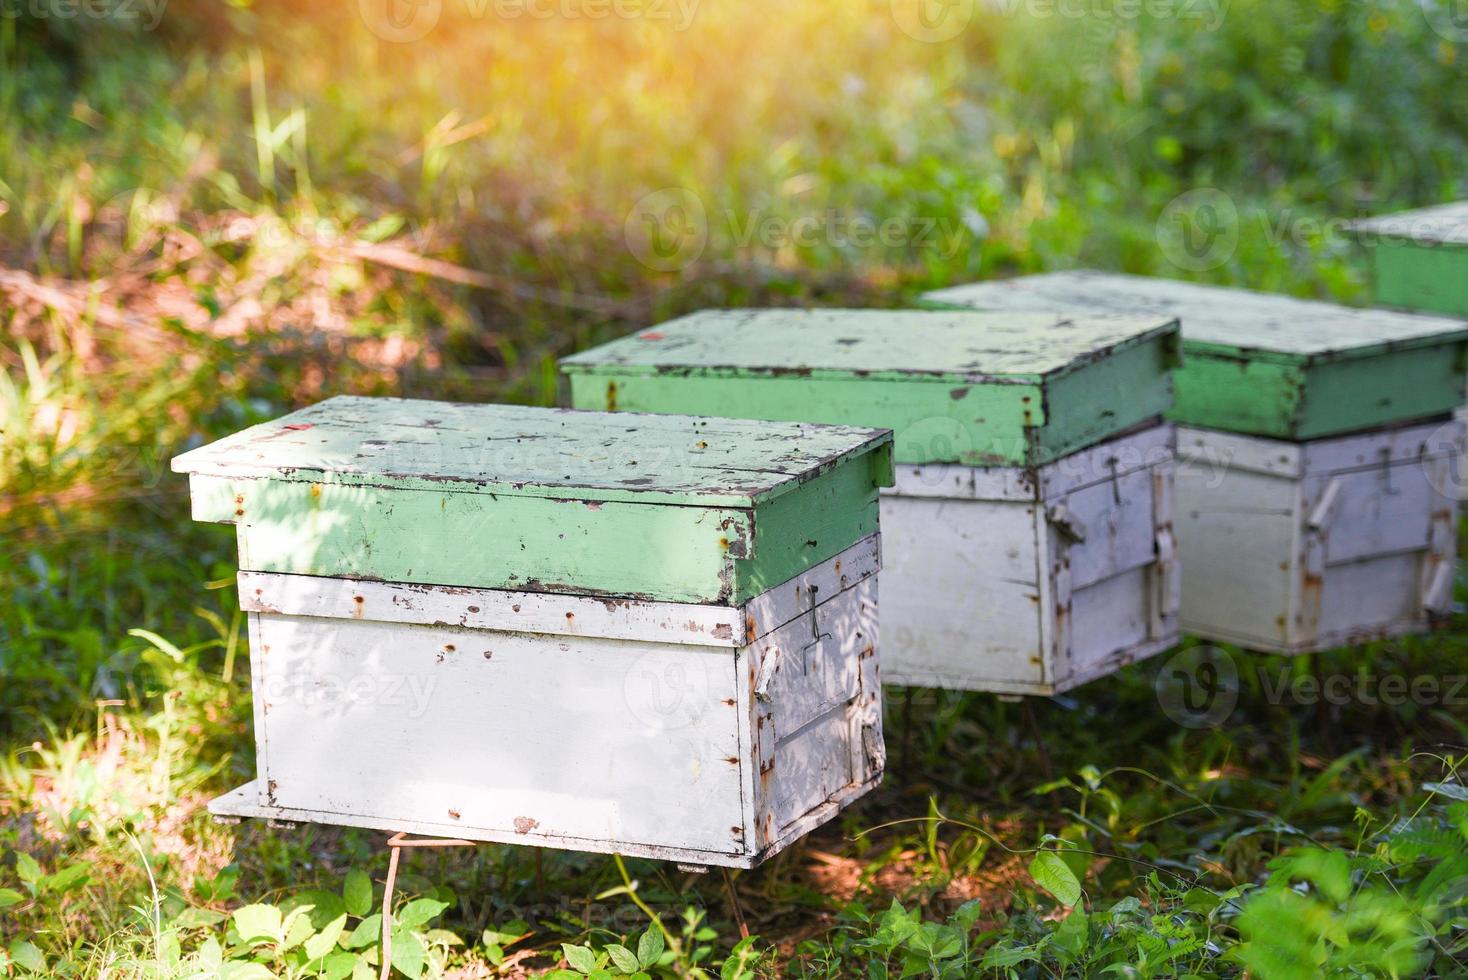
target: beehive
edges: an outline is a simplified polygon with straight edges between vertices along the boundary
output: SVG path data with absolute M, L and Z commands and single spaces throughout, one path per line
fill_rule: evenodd
M 1468 318 L 1468 200 L 1446 205 L 1409 211 L 1353 223 L 1350 227 L 1370 256 L 1373 268 L 1376 301 L 1381 305 Z
M 1073 686 L 1168 647 L 1176 639 L 1174 550 L 1171 528 L 1172 433 L 1159 419 L 1172 402 L 1169 372 L 1177 354 L 1177 325 L 1167 317 L 999 316 L 905 311 L 712 311 L 665 324 L 562 361 L 578 408 L 746 416 L 892 427 L 896 432 L 897 484 L 882 495 L 884 677 L 888 682 L 1018 694 L 1050 694 Z
M 1183 322 L 1184 364 L 1176 376 L 1179 455 L 1176 514 L 1183 573 L 1182 627 L 1199 635 L 1279 652 L 1302 652 L 1428 628 L 1450 607 L 1457 504 L 1453 463 L 1462 435 L 1450 415 L 1464 399 L 1466 324 L 1446 319 L 1356 309 L 1271 295 L 1139 277 L 1064 272 L 929 293 L 931 303 L 1011 312 L 1059 309 L 1173 315 Z
M 883 766 L 876 642 L 878 487 L 891 482 L 890 434 L 866 429 L 341 397 L 243 432 L 175 459 L 174 469 L 190 474 L 196 518 L 237 524 L 242 604 L 250 620 L 258 780 L 214 802 L 214 812 L 674 859 L 688 863 L 751 868 L 874 787 Z

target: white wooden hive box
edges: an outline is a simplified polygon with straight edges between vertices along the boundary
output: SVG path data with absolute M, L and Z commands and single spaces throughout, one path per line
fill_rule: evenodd
M 1191 428 L 1180 429 L 1177 496 L 1184 581 L 1181 615 L 1184 629 L 1205 637 L 1279 653 L 1303 653 L 1425 630 L 1442 623 L 1451 610 L 1459 507 L 1462 422 L 1453 420 L 1299 443 Z
M 662 858 L 693 864 L 754 867 L 877 785 L 884 765 L 877 669 L 878 483 L 890 482 L 890 434 L 830 427 L 403 402 L 337 398 L 176 460 L 194 478 L 196 516 L 239 524 L 241 606 L 249 613 L 258 779 L 211 803 L 213 813 Z
M 1178 563 L 1173 528 L 1174 429 L 1156 424 L 1033 470 L 1015 467 L 976 468 L 953 465 L 898 465 L 896 486 L 882 495 L 881 517 L 887 558 L 884 570 L 883 675 L 885 682 L 1012 694 L 1051 695 L 1105 675 L 1173 646 L 1178 638 Z
M 1056 694 L 1165 649 L 1178 640 L 1176 555 L 1171 521 L 1173 430 L 1160 419 L 1171 403 L 1179 324 L 1170 316 L 1067 315 L 823 309 L 709 311 L 649 329 L 562 361 L 575 405 L 664 412 L 737 411 L 752 417 L 885 425 L 896 431 L 897 484 L 882 491 L 883 571 L 883 675 L 885 682 L 1016 695 Z

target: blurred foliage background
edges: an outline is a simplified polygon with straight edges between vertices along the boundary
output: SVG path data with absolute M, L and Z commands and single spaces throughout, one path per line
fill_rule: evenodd
M 921 290 L 967 280 L 1070 267 L 1114 268 L 1366 303 L 1365 267 L 1339 226 L 1346 218 L 1468 196 L 1468 36 L 1436 0 L 1161 0 L 1149 5 L 1001 0 L 622 1 L 386 0 L 334 5 L 288 0 L 15 0 L 0 5 L 0 732 L 0 885 L 24 867 L 11 850 L 92 869 L 52 890 L 0 888 L 1 968 L 28 971 L 33 943 L 45 973 L 85 976 L 163 948 L 146 915 L 146 852 L 174 906 L 228 909 L 234 892 L 198 890 L 227 867 L 261 896 L 378 861 L 366 837 L 331 833 L 292 843 L 262 829 L 227 838 L 201 818 L 200 801 L 250 775 L 247 674 L 228 529 L 195 526 L 167 459 L 180 450 L 336 391 L 554 404 L 557 355 L 698 307 L 762 304 L 901 306 Z M 915 901 L 946 923 L 954 876 L 984 869 L 1001 909 L 1032 907 L 1034 883 L 984 864 L 988 838 L 969 833 L 965 866 L 955 871 L 936 810 L 1000 827 L 1014 848 L 1072 823 L 1057 793 L 1099 794 L 1100 781 L 1024 794 L 1054 773 L 1146 757 L 1183 786 L 1241 781 L 1236 805 L 1255 817 L 1156 826 L 1166 793 L 1148 780 L 1115 790 L 1139 805 L 1133 835 L 1192 874 L 1226 873 L 1214 892 L 1266 880 L 1265 864 L 1298 842 L 1276 822 L 1280 793 L 1297 802 L 1312 759 L 1322 840 L 1373 852 L 1371 833 L 1413 809 L 1464 741 L 1462 711 L 1374 711 L 1348 722 L 1266 707 L 1225 733 L 1183 733 L 1158 720 L 1144 670 L 1040 711 L 1050 748 L 1015 708 L 979 698 L 944 698 L 918 726 L 911 764 L 869 816 L 927 820 L 880 852 L 828 840 L 833 866 L 860 865 L 851 894 Z M 834 893 L 790 872 L 764 878 L 762 897 L 797 923 L 776 957 L 816 976 L 866 970 L 877 949 L 900 967 L 916 928 L 847 909 L 842 940 L 804 950 L 800 928 L 833 921 Z M 429 856 L 423 866 L 467 889 L 588 891 L 619 880 L 604 862 L 553 857 L 551 871 L 506 852 L 475 858 L 468 872 Z M 985 911 L 987 949 L 1051 950 L 984 969 L 1046 976 L 1082 968 L 1058 958 L 1054 915 Z M 1458 634 L 1374 648 L 1371 662 L 1440 674 L 1463 648 Z M 1097 894 L 1181 909 L 1186 896 L 1114 861 Z M 1165 224 L 1224 215 L 1227 248 L 1180 253 Z M 1241 927 L 1209 928 L 1186 954 L 1219 970 Z M 1406 972 L 1461 954 L 1461 930 L 1431 955 L 1408 929 Z M 665 263 L 659 236 L 691 234 L 693 245 Z M 488 907 L 455 921 L 477 932 L 498 919 Z M 1228 969 L 1284 976 L 1242 953 Z M 999 765 L 956 746 L 972 742 L 1006 754 Z M 186 947 L 218 922 L 179 926 Z M 1171 940 L 1149 924 L 1138 933 L 1167 950 Z

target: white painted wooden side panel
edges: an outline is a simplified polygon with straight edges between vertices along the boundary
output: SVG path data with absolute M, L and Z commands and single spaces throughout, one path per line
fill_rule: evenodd
M 1426 625 L 1421 603 L 1422 556 L 1417 553 L 1399 553 L 1375 558 L 1327 566 L 1323 584 L 1319 634 L 1314 642 L 1322 647 L 1366 642 L 1406 630 L 1423 629 Z
M 1242 469 L 1208 469 L 1182 465 L 1176 476 L 1176 519 L 1182 582 L 1181 620 L 1183 629 L 1201 636 L 1270 649 L 1287 643 L 1299 577 L 1298 481 Z
M 1177 430 L 1179 469 L 1186 469 L 1190 480 L 1206 479 L 1215 483 L 1226 471 L 1245 470 L 1276 476 L 1297 477 L 1303 473 L 1301 445 L 1281 441 L 1260 439 L 1226 432 L 1179 426 Z
M 1326 561 L 1327 566 L 1400 551 L 1418 551 L 1427 548 L 1431 532 L 1432 515 L 1440 495 L 1429 483 L 1426 470 L 1414 462 L 1354 471 L 1311 475 L 1303 485 L 1304 505 L 1307 513 L 1312 512 L 1327 492 L 1334 493 Z
M 1159 540 L 1170 532 L 1174 429 L 1163 424 L 1086 450 L 1033 472 L 1015 468 L 973 469 L 952 466 L 898 467 L 897 486 L 882 498 L 883 557 L 883 671 L 886 682 L 1007 693 L 1051 694 L 1162 650 L 1177 638 L 1176 604 L 1161 597 L 1171 580 L 1158 573 Z
M 1150 591 L 1152 587 L 1152 570 L 1144 565 L 1099 581 L 1072 594 L 1071 616 L 1075 624 L 1071 637 L 1071 652 L 1062 675 L 1067 678 L 1073 673 L 1094 676 L 1101 665 L 1110 664 L 1112 670 L 1119 669 L 1140 658 L 1133 653 L 1137 648 L 1149 645 Z M 1175 642 L 1176 637 L 1168 637 L 1168 643 Z
M 1032 471 L 1019 467 L 971 467 L 951 464 L 901 465 L 896 468 L 895 485 L 888 492 L 895 496 L 1022 502 L 1053 498 L 1142 470 L 1148 470 L 1175 458 L 1176 430 L 1171 424 L 1161 424 L 1084 449 Z
M 1052 499 L 1138 472 L 1152 471 L 1176 458 L 1176 428 L 1170 424 L 1159 424 L 1134 433 L 1092 446 L 1053 462 L 1039 469 L 1039 493 L 1045 499 Z
M 1062 501 L 1069 519 L 1083 529 L 1084 540 L 1069 545 L 1072 586 L 1075 591 L 1154 562 L 1156 555 L 1152 475 L 1150 471 L 1143 470 L 1100 484 L 1080 489 L 1065 496 Z M 1145 616 L 1146 605 L 1137 608 Z
M 804 727 L 781 738 L 771 779 L 774 826 L 782 830 L 856 780 L 850 750 L 851 726 L 846 710 L 837 710 L 820 715 Z
M 875 577 L 882 566 L 881 534 L 873 534 L 833 558 L 756 597 L 745 604 L 746 635 L 751 640 L 759 638 L 808 613 L 811 607 L 827 601 L 838 593 L 868 579 Z
M 509 630 L 520 632 L 581 637 L 596 637 L 734 648 L 745 644 L 745 620 L 739 608 L 519 591 L 450 587 L 241 571 L 237 575 L 242 608 L 249 612 L 393 622 L 417 625 Z
M 871 766 L 864 760 L 863 739 L 880 738 L 879 681 L 876 674 L 877 612 L 877 581 L 870 578 L 817 608 L 814 629 L 808 618 L 797 619 L 755 645 L 763 683 L 756 683 L 756 696 L 768 699 L 767 725 L 772 726 L 775 742 L 773 765 L 761 775 L 770 782 L 769 796 L 774 828 L 780 832 L 847 786 L 866 784 L 881 775 L 881 765 Z
M 760 666 L 757 674 L 756 693 L 771 703 L 776 733 L 780 739 L 851 701 L 860 693 L 862 680 L 861 659 L 875 649 L 876 626 L 863 617 L 862 602 L 864 588 L 845 590 L 813 611 L 795 619 L 756 643 Z
M 1462 430 L 1435 421 L 1427 424 L 1296 444 L 1193 429 L 1181 433 L 1183 457 L 1208 465 L 1183 465 L 1179 472 L 1179 531 L 1183 561 L 1184 627 L 1203 636 L 1280 652 L 1304 652 L 1429 628 L 1429 607 L 1443 613 L 1449 596 L 1458 507 L 1449 470 L 1456 460 Z M 1218 465 L 1224 459 L 1245 459 L 1250 466 Z
M 244 611 L 526 632 L 570 636 L 584 636 L 737 648 L 795 618 L 812 605 L 878 573 L 881 562 L 880 535 L 872 535 L 838 555 L 746 603 L 744 608 L 533 592 L 394 583 L 243 571 L 236 576 Z
M 262 647 L 256 697 L 264 701 L 266 755 L 261 768 L 265 802 L 289 808 L 446 824 L 519 835 L 525 842 L 576 847 L 580 841 L 599 840 L 728 852 L 744 848 L 732 829 L 741 826 L 739 726 L 735 709 L 736 656 L 728 650 L 590 638 L 567 640 L 447 628 L 267 615 L 260 617 Z
M 915 498 L 887 495 L 881 498 L 881 519 L 885 548 L 882 594 L 883 680 L 890 683 L 974 690 L 1027 690 L 1044 684 L 1040 645 L 1038 563 L 1034 527 L 1035 504 Z

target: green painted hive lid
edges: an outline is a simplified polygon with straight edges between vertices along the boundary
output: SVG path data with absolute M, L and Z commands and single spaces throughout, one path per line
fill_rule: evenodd
M 1029 466 L 1049 462 L 1157 417 L 1172 404 L 1170 370 L 1176 356 L 1178 328 L 1172 317 L 1119 315 L 1073 316 L 877 310 L 741 310 L 704 312 L 664 324 L 562 360 L 561 368 L 569 377 L 573 404 L 580 408 L 699 414 L 738 414 L 767 419 L 794 419 L 895 429 L 897 461 L 908 464 L 957 463 L 975 466 Z
M 927 293 L 923 299 L 936 305 L 1014 312 L 1063 310 L 1179 316 L 1183 325 L 1184 363 L 1176 374 L 1177 402 L 1171 417 L 1184 424 L 1290 440 L 1305 440 L 1448 414 L 1464 402 L 1466 324 L 1455 320 L 1378 310 L 1366 310 L 1272 294 L 1145 277 L 1084 272 L 1066 272 L 975 284 Z
M 1468 247 L 1468 200 L 1436 206 L 1401 212 L 1353 222 L 1347 227 L 1364 241 L 1373 244 L 1380 242 L 1403 242 L 1428 246 L 1446 245 Z
M 877 487 L 892 483 L 891 433 L 872 429 L 671 416 L 638 416 L 501 405 L 476 405 L 341 396 L 175 457 L 173 470 L 190 474 L 195 518 L 240 525 L 240 567 L 247 570 L 456 586 L 615 595 L 671 601 L 737 604 L 843 551 L 876 530 Z

